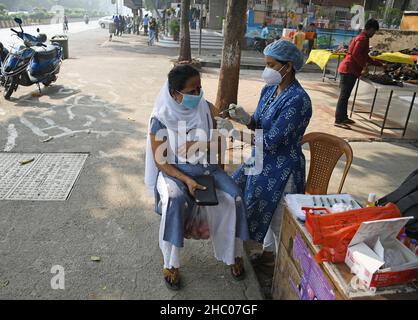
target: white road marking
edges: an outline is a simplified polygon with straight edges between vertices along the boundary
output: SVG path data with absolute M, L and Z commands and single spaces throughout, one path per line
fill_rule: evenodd
M 86 115 L 85 117 L 90 121 L 88 121 L 82 126 L 86 127 L 90 126 L 92 123 L 96 121 L 96 118 L 92 116 Z
M 16 143 L 16 139 L 18 136 L 18 134 L 14 124 L 9 124 L 7 131 L 8 131 L 8 136 L 6 145 L 4 149 L 5 152 L 9 152 L 10 151 L 14 148 Z
M 30 129 L 31 129 L 33 133 L 41 137 L 46 137 L 49 135 L 47 134 L 46 134 L 39 128 L 34 125 L 34 124 L 24 117 L 20 117 L 20 122 L 26 126 Z

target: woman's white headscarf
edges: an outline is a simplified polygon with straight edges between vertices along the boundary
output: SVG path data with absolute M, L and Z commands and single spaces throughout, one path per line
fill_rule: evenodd
M 199 141 L 204 140 L 209 141 L 211 137 L 211 130 L 213 126 L 209 105 L 206 100 L 202 98 L 197 108 L 191 109 L 186 108 L 174 100 L 169 91 L 168 81 L 166 81 L 159 94 L 155 102 L 154 107 L 149 120 L 148 134 L 150 131 L 151 118 L 157 118 L 167 129 L 169 146 L 173 154 L 177 155 L 178 148 L 188 141 Z M 145 166 L 145 182 L 149 195 L 153 194 L 158 173 L 158 169 L 155 163 L 151 146 L 149 133 L 147 139 Z M 206 134 L 202 136 L 197 135 L 193 138 L 187 137 L 185 141 L 183 136 L 178 134 L 179 130 L 184 130 L 188 132 L 192 129 L 200 129 L 199 131 Z

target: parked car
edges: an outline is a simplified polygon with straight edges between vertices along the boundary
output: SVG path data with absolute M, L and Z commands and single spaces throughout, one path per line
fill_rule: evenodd
M 114 21 L 112 16 L 105 16 L 107 17 L 100 18 L 98 21 L 98 22 L 102 29 L 108 28 L 109 24 Z

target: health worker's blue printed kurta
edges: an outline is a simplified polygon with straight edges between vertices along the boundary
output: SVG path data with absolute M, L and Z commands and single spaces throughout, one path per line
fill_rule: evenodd
M 253 116 L 253 129 L 263 129 L 263 134 L 258 142 L 263 144 L 263 168 L 261 173 L 257 175 L 245 175 L 245 168 L 251 164 L 244 164 L 233 174 L 233 178 L 242 191 L 247 209 L 247 218 L 251 240 L 263 242 L 273 215 L 282 196 L 289 177 L 293 174 L 297 193 L 304 193 L 305 185 L 305 158 L 302 152 L 301 142 L 312 115 L 312 104 L 309 96 L 298 82 L 294 81 L 281 93 L 274 97 L 277 86 L 267 86 L 263 88 L 256 111 Z M 257 150 L 254 146 L 251 154 L 255 158 Z

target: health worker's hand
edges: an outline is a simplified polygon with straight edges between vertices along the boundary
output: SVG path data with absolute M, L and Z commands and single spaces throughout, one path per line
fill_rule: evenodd
M 232 119 L 242 124 L 247 125 L 251 122 L 251 118 L 250 114 L 245 111 L 243 107 L 235 104 L 230 104 L 229 109 L 229 114 L 231 118 Z

